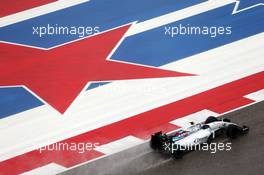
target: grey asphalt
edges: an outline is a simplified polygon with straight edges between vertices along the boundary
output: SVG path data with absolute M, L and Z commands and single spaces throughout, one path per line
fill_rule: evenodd
M 203 175 L 207 174 L 218 175 L 257 175 L 264 174 L 264 102 L 260 102 L 245 108 L 235 111 L 224 116 L 241 125 L 246 125 L 250 127 L 250 132 L 246 135 L 232 140 L 221 137 L 216 140 L 216 142 L 222 142 L 226 143 L 231 141 L 232 147 L 231 151 L 219 151 L 213 154 L 208 151 L 197 151 L 188 153 L 181 160 L 175 160 L 169 156 L 160 154 L 152 151 L 149 147 L 148 142 L 135 147 L 92 162 L 75 168 L 61 174 L 64 175 L 124 175 L 128 174 L 135 175 Z
M 264 174 L 264 102 L 261 102 L 249 107 L 231 113 L 224 116 L 241 124 L 249 125 L 250 131 L 247 136 L 240 137 L 234 140 L 231 140 L 232 144 L 232 148 L 230 152 L 224 151 L 213 154 L 209 152 L 199 151 L 201 152 L 192 152 L 187 155 L 181 160 L 170 160 L 160 164 L 161 165 L 154 166 L 137 174 L 144 175 L 157 175 L 162 174 L 171 175 L 175 174 L 180 175 L 202 175 L 206 174 L 219 175 L 257 175 Z M 163 161 L 161 158 L 156 161 Z

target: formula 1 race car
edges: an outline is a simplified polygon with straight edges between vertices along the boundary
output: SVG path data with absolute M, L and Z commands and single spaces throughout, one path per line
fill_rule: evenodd
M 213 139 L 218 136 L 225 133 L 229 138 L 235 138 L 240 135 L 246 134 L 250 129 L 246 126 L 241 127 L 234 123 L 233 123 L 228 119 L 219 119 L 215 117 L 211 116 L 206 119 L 205 123 L 199 123 L 197 124 L 191 123 L 191 126 L 185 129 L 179 129 L 174 132 L 167 135 L 162 133 L 161 131 L 156 133 L 151 136 L 150 146 L 155 150 L 173 155 L 176 158 L 180 158 L 186 153 L 196 149 L 192 148 L 194 148 L 203 144 L 210 144 Z

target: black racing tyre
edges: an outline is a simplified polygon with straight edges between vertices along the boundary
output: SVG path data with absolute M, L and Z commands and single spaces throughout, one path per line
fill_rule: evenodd
M 155 150 L 158 150 L 162 148 L 162 132 L 159 132 L 155 133 L 155 134 L 151 136 L 150 145 L 151 148 Z
M 212 116 L 210 116 L 206 119 L 205 124 L 211 123 L 217 121 L 219 121 L 216 117 Z
M 226 122 L 231 122 L 231 120 L 226 118 L 224 118 L 223 121 Z
M 237 137 L 239 133 L 239 129 L 238 126 L 234 125 L 228 125 L 226 131 L 227 137 L 232 138 L 236 138 Z
M 206 143 L 210 145 L 212 142 L 214 138 L 212 133 L 208 138 Z

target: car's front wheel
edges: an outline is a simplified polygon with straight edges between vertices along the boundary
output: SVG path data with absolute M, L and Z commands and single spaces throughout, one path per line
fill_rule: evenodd
M 236 138 L 238 136 L 239 132 L 238 126 L 234 125 L 229 125 L 227 128 L 226 133 L 229 138 Z

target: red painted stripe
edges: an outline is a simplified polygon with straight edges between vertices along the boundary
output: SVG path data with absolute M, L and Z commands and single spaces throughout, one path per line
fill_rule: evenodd
M 221 108 L 221 112 L 238 106 L 237 104 L 242 105 L 246 104 L 240 100 L 236 101 L 249 93 L 255 92 L 264 88 L 264 71 L 259 73 L 258 73 L 224 85 L 212 89 L 192 96 L 157 108 L 106 126 L 76 136 L 63 141 L 61 142 L 98 142 L 101 144 L 105 144 L 130 135 L 138 136 L 142 138 L 149 138 L 150 132 L 154 132 L 160 130 L 156 127 L 164 126 L 169 128 L 168 122 L 205 109 L 215 109 L 220 111 L 220 110 L 215 107 L 224 104 L 229 104 Z M 37 155 L 36 151 L 32 151 L 4 161 L 0 163 L 0 172 L 7 174 L 18 174 L 30 169 L 34 169 L 38 167 L 43 166 L 52 161 L 68 167 L 73 165 L 75 163 L 79 163 L 87 161 L 85 157 L 83 157 L 79 161 L 75 161 L 80 158 L 79 156 L 71 163 L 72 156 L 68 157 L 68 153 L 64 152 L 45 152 L 45 154 Z M 58 156 L 61 161 L 58 161 Z
M 24 172 L 29 171 L 38 167 L 52 163 L 56 163 L 65 167 L 70 167 L 95 158 L 102 156 L 103 154 L 99 152 L 92 150 L 94 151 L 87 151 L 84 153 L 79 153 L 75 151 L 46 151 L 42 153 L 38 151 L 32 151 L 28 153 L 19 156 L 10 160 L 1 162 L 0 169 L 0 175 L 5 175 L 20 174 Z
M 28 0 L 24 1 L 16 0 L 10 0 L 6 1 L 0 1 L 0 17 L 8 16 L 9 15 L 20 12 L 26 10 L 43 5 L 53 2 L 57 1 L 55 0 Z
M 230 101 L 224 102 L 226 103 L 219 104 L 215 106 L 213 106 L 209 108 L 208 109 L 221 114 L 222 113 L 229 111 L 230 111 L 239 107 L 247 105 L 252 103 L 255 101 L 245 98 L 241 97 L 243 98 L 238 98 Z
M 12 45 L 4 43 L 0 43 L 0 53 L 3 53 L 0 58 L 0 68 L 1 72 L 0 77 L 0 86 L 5 86 L 24 85 L 42 99 L 61 113 L 64 113 L 80 93 L 87 83 L 93 81 L 122 80 L 133 79 L 171 77 L 184 76 L 192 76 L 191 74 L 154 68 L 143 66 L 112 61 L 107 61 L 106 58 L 131 26 L 131 24 L 128 24 L 92 37 L 80 40 L 48 51 L 31 48 Z

